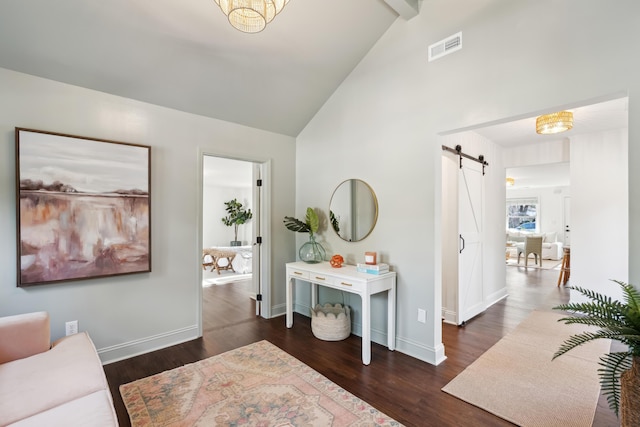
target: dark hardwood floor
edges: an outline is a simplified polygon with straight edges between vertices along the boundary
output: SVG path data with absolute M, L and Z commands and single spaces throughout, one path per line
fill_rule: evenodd
M 293 329 L 286 329 L 283 316 L 268 320 L 254 317 L 255 305 L 250 298 L 247 283 L 204 287 L 203 338 L 104 366 L 121 426 L 129 426 L 130 422 L 118 389 L 120 385 L 261 340 L 268 340 L 360 398 L 407 426 L 508 426 L 513 424 L 442 392 L 441 388 L 528 316 L 533 309 L 546 310 L 568 299 L 568 289 L 556 287 L 558 271 L 507 267 L 508 297 L 461 327 L 443 324 L 443 338 L 447 360 L 436 367 L 396 351 L 392 352 L 377 344 L 373 344 L 371 365 L 362 366 L 360 338 L 352 335 L 344 341 L 327 342 L 316 339 L 311 332 L 309 318 L 296 314 Z M 608 408 L 606 401 L 601 397 L 593 426 L 617 426 L 618 421 Z

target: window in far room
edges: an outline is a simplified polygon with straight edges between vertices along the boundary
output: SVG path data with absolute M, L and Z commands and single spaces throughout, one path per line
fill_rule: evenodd
M 529 231 L 533 232 L 538 230 L 537 216 L 538 212 L 538 198 L 521 198 L 517 199 L 507 199 L 506 204 L 506 226 L 508 230 L 512 230 Z

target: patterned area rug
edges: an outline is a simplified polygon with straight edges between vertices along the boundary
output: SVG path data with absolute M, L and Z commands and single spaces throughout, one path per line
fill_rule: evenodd
M 121 386 L 120 390 L 133 426 L 315 426 L 400 426 L 402 425 L 335 384 L 309 367 L 267 341 L 262 341 Z

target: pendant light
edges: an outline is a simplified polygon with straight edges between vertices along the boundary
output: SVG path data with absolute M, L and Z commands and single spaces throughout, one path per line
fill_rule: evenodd
M 570 130 L 573 126 L 573 113 L 569 111 L 562 111 L 554 113 L 540 116 L 536 120 L 536 132 L 539 134 L 554 134 Z
M 262 31 L 274 18 L 279 13 L 280 13 L 289 0 L 214 0 L 228 18 L 231 25 L 235 28 L 243 32 L 250 33 L 256 33 Z

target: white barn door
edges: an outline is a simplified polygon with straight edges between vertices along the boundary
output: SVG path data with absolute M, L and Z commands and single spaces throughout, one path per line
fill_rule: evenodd
M 456 323 L 460 325 L 485 310 L 483 286 L 483 262 L 482 258 L 483 246 L 483 219 L 482 215 L 483 209 L 483 177 L 482 164 L 472 161 L 464 161 L 459 171 L 458 182 L 458 221 L 459 243 L 458 278 L 458 294 Z

